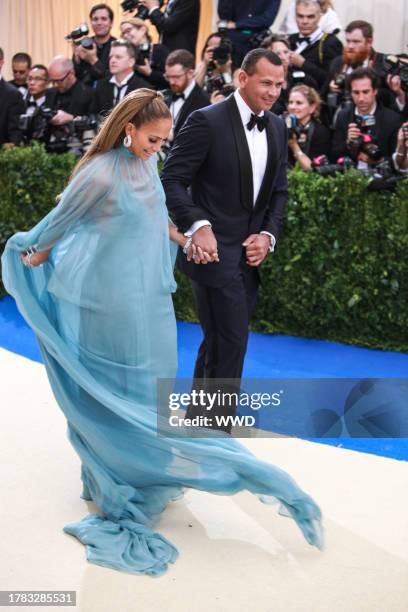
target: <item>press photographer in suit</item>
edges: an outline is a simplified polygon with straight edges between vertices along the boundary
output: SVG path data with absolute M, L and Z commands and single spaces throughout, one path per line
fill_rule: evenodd
M 179 49 L 186 49 L 195 55 L 198 32 L 200 13 L 200 0 L 169 0 L 164 11 L 160 11 L 160 5 L 159 0 L 139 0 L 140 4 L 149 9 L 149 19 L 156 28 L 160 35 L 160 43 L 166 46 L 169 51 L 173 51 Z
M 192 113 L 178 135 L 165 165 L 162 176 L 170 215 L 179 229 L 191 238 L 192 245 L 186 254 L 191 258 L 193 246 L 196 250 L 195 260 L 188 261 L 183 252 L 179 252 L 178 261 L 180 268 L 191 278 L 204 339 L 200 347 L 195 367 L 194 378 L 208 380 L 224 378 L 234 379 L 239 387 L 247 344 L 249 320 L 254 309 L 259 282 L 258 267 L 275 245 L 283 218 L 287 199 L 287 133 L 283 122 L 268 110 L 279 96 L 284 78 L 282 62 L 277 55 L 266 49 L 257 49 L 248 53 L 244 60 L 239 75 L 239 89 L 225 100 Z M 222 414 L 235 414 L 235 405 L 228 407 L 216 407 Z M 186 416 L 194 415 L 194 410 L 190 407 Z

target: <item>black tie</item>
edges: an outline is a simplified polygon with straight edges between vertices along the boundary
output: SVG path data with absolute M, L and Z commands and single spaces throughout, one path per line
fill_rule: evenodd
M 248 130 L 252 130 L 256 125 L 261 133 L 266 127 L 268 123 L 268 117 L 264 114 L 263 116 L 259 116 L 252 113 L 251 112 L 251 117 L 249 123 L 248 121 L 247 126 L 246 126 Z
M 115 93 L 113 102 L 113 106 L 116 106 L 120 101 L 120 96 L 122 89 L 127 88 L 128 84 L 128 83 L 122 84 L 124 85 L 119 86 L 116 84 L 114 84 L 115 89 Z
M 172 93 L 171 99 L 173 103 L 180 99 L 184 100 L 185 98 L 185 94 L 183 93 Z
M 304 36 L 299 35 L 298 38 L 298 42 L 299 44 L 304 42 L 308 44 L 310 44 L 311 38 L 308 36 L 302 37 Z

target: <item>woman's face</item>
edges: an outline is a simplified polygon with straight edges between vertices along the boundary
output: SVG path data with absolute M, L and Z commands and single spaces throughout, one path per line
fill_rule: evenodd
M 128 23 L 122 23 L 120 26 L 121 34 L 124 39 L 130 41 L 133 45 L 138 45 L 146 41 L 147 28 L 142 26 L 136 26 L 132 24 Z
M 281 60 L 283 64 L 286 73 L 290 60 L 290 51 L 288 47 L 282 42 L 273 42 L 270 48 L 274 53 L 276 53 Z
M 160 151 L 161 147 L 167 139 L 172 126 L 172 118 L 164 118 L 149 122 L 144 124 L 137 129 L 131 122 L 127 124 L 125 129 L 126 135 L 130 135 L 132 140 L 129 150 L 136 156 L 143 160 L 147 160 L 154 154 Z
M 316 104 L 310 104 L 306 98 L 302 93 L 298 92 L 292 92 L 289 97 L 288 108 L 289 113 L 294 114 L 298 118 L 301 123 L 305 124 L 309 122 L 316 108 Z

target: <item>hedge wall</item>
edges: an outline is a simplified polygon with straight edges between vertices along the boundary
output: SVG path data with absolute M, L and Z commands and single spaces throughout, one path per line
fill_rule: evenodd
M 408 351 L 408 180 L 401 181 L 394 192 L 367 192 L 367 178 L 354 171 L 328 178 L 294 169 L 289 176 L 290 196 L 286 220 L 276 252 L 262 267 L 263 284 L 252 326 L 254 330 L 333 340 L 377 348 Z M 75 162 L 71 155 L 50 155 L 37 145 L 30 148 L 20 148 L 0 153 L 0 252 L 8 237 L 16 231 L 30 228 L 54 205 L 55 197 L 62 189 Z M 175 296 L 176 313 L 180 319 L 196 321 L 189 281 L 177 273 L 179 288 Z

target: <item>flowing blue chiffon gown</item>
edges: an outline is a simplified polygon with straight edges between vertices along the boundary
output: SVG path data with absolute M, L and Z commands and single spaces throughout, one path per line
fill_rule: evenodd
M 293 518 L 310 544 L 322 547 L 321 512 L 315 502 L 282 470 L 258 459 L 236 440 L 205 431 L 205 437 L 167 437 L 157 435 L 157 378 L 175 378 L 177 368 L 176 325 L 171 293 L 176 290 L 164 194 L 158 174 L 156 158 L 143 162 L 122 146 L 99 155 L 83 166 L 66 188 L 58 205 L 30 231 L 18 233 L 8 241 L 2 260 L 4 285 L 16 301 L 20 311 L 37 336 L 49 379 L 58 404 L 67 418 L 69 439 L 80 458 L 82 467 L 83 499 L 95 501 L 98 512 L 66 526 L 64 531 L 75 536 L 85 545 L 89 562 L 129 572 L 156 575 L 163 573 L 179 554 L 174 545 L 154 530 L 154 526 L 167 504 L 189 488 L 229 495 L 245 489 L 259 496 L 261 501 L 279 500 L 282 513 Z M 20 254 L 31 245 L 41 250 L 52 248 L 49 259 L 42 267 L 28 268 L 21 264 Z

